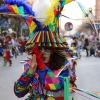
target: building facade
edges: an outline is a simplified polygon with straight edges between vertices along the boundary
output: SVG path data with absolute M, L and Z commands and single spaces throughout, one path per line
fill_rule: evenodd
M 95 15 L 99 22 L 100 20 L 100 0 L 96 0 L 95 13 Z
M 97 29 L 98 27 L 98 32 L 100 35 L 100 0 L 96 0 L 95 11 L 96 22 L 97 22 L 98 24 Z

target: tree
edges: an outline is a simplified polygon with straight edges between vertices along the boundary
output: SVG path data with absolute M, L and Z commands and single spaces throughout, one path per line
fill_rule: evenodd
M 87 22 L 83 23 L 83 24 L 78 26 L 77 30 L 80 34 L 82 32 L 87 33 L 88 29 L 89 30 L 93 31 L 93 27 Z
M 13 30 L 16 31 L 18 36 L 20 36 L 20 32 L 21 32 L 21 24 L 23 22 L 25 23 L 25 20 L 18 16 L 11 16 L 11 15 L 0 14 L 0 25 L 6 21 L 9 22 L 9 27 L 12 28 Z M 4 0 L 0 0 L 0 5 L 4 4 Z M 10 21 L 10 22 L 9 21 Z
M 26 20 L 22 18 L 19 16 L 9 16 L 10 22 L 10 26 L 9 24 L 10 28 L 11 28 L 15 31 L 17 32 L 17 33 L 18 38 L 21 34 L 20 35 L 21 31 L 21 27 L 22 23 L 26 24 Z

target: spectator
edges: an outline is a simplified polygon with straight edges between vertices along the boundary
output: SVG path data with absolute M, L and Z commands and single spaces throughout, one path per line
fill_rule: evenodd
M 3 56 L 4 45 L 3 44 L 2 37 L 0 40 L 0 56 Z
M 86 38 L 84 44 L 84 48 L 86 51 L 86 56 L 88 57 L 90 55 L 90 51 L 89 42 L 88 38 Z
M 21 54 L 22 55 L 24 51 L 24 43 L 20 37 L 19 40 L 19 50 Z

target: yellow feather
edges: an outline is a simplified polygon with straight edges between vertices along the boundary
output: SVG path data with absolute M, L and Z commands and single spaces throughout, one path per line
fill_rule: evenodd
M 48 10 L 47 8 L 46 16 L 47 16 L 45 21 L 43 23 L 46 25 L 50 25 L 48 24 L 53 23 L 55 15 L 54 17 L 54 10 L 59 4 L 59 0 L 51 0 L 51 6 Z
M 52 23 L 53 23 L 55 15 L 54 17 L 54 9 L 56 9 L 56 8 L 59 4 L 59 0 L 51 0 L 51 7 L 47 9 L 46 16 L 47 16 L 45 21 L 44 22 L 43 21 L 44 25 L 48 25 Z M 67 4 L 73 1 L 74 0 L 66 0 L 66 4 Z
M 54 19 L 55 15 L 54 17 L 54 12 L 52 12 L 49 16 L 48 15 L 46 19 L 43 23 L 45 24 L 43 25 L 49 25 L 51 22 L 52 24 Z

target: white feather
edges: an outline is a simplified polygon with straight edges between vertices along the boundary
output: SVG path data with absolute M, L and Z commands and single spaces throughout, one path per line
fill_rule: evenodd
M 51 4 L 50 0 L 37 0 L 34 4 L 33 2 L 32 9 L 34 13 L 35 11 L 35 15 L 36 19 L 42 22 L 45 21 L 46 17 L 46 13 L 47 9 L 51 6 Z

